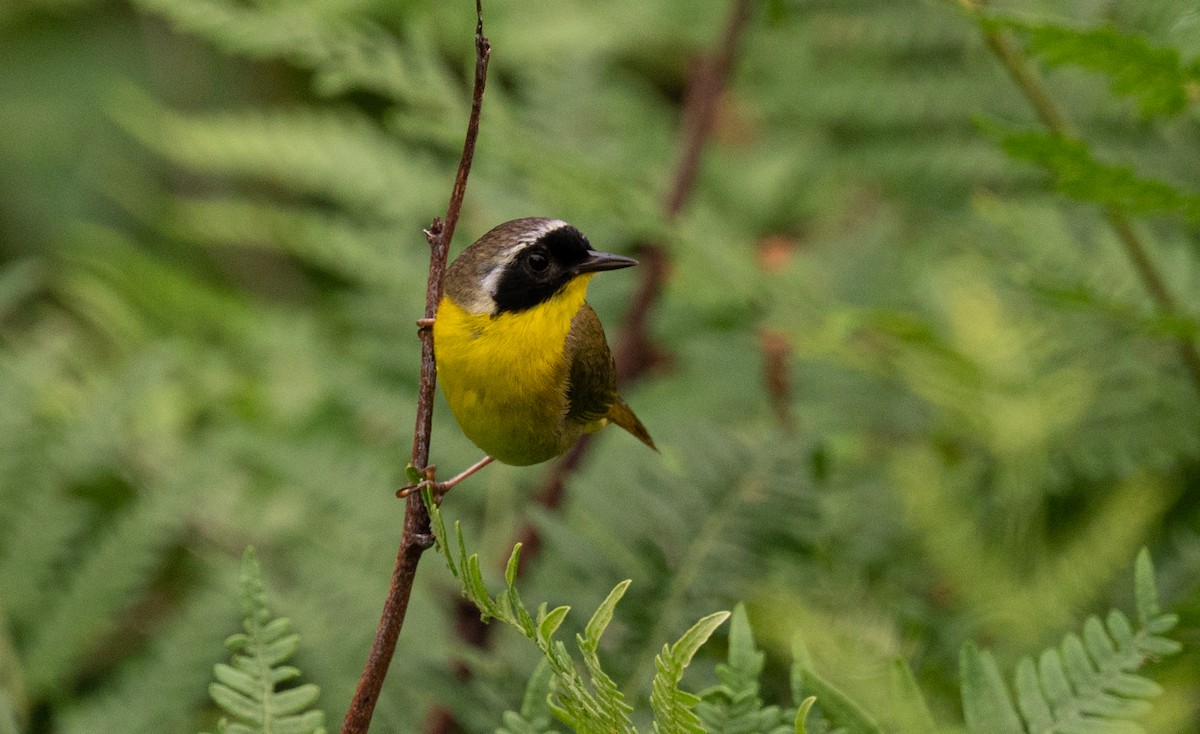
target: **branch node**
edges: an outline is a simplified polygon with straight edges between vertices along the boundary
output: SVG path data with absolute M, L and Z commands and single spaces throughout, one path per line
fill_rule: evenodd
M 422 230 L 425 236 L 427 241 L 431 247 L 436 246 L 436 244 L 441 237 L 444 230 L 444 220 L 440 217 L 435 217 L 432 222 L 429 228 Z
M 414 545 L 423 550 L 429 549 L 435 545 L 435 536 L 431 533 L 414 533 L 413 537 Z

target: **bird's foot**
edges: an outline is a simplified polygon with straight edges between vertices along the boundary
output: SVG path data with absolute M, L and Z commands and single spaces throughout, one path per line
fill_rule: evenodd
M 421 318 L 416 320 L 416 324 L 418 328 L 418 334 L 421 335 L 431 330 L 434 324 L 435 320 L 434 318 Z
M 417 476 L 422 476 L 423 478 L 415 484 L 408 485 L 396 491 L 396 496 L 403 499 L 414 493 L 418 493 L 427 487 L 436 487 L 436 465 L 430 465 L 420 470 L 417 469 L 410 464 L 406 472 L 411 482 Z

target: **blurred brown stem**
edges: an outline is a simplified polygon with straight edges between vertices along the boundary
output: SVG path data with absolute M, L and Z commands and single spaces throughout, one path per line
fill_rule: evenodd
M 751 0 L 733 0 L 716 52 L 705 57 L 691 81 L 684 101 L 681 123 L 682 141 L 671 184 L 663 203 L 663 216 L 668 221 L 674 221 L 691 198 L 703 151 L 713 129 L 720 100 L 732 71 L 741 37 L 748 22 L 753 4 Z M 670 262 L 666 249 L 655 243 L 643 243 L 638 251 L 641 277 L 631 305 L 622 322 L 616 354 L 618 385 L 631 384 L 669 359 L 654 343 L 649 332 L 649 318 L 658 305 L 669 270 Z M 553 509 L 562 505 L 566 478 L 583 463 L 592 443 L 586 436 L 548 472 L 534 497 L 543 506 Z M 526 545 L 522 554 L 522 567 L 537 555 L 530 552 L 538 544 L 536 528 L 529 524 L 521 534 Z
M 407 496 L 400 546 L 380 621 L 366 664 L 341 728 L 342 734 L 361 734 L 367 731 L 403 624 L 420 556 L 432 545 L 430 518 L 419 492 Z M 476 58 L 472 103 L 463 150 L 445 218 L 436 218 L 425 233 L 430 247 L 430 262 L 424 315 L 426 319 L 434 318 L 442 293 L 442 283 L 450 245 L 462 205 L 478 134 L 481 109 L 491 48 L 488 40 L 483 34 L 481 0 L 476 0 L 477 23 L 475 36 Z M 420 385 L 411 458 L 411 465 L 421 470 L 428 466 L 432 414 L 436 381 L 436 372 L 431 331 L 423 328 L 419 333 L 422 343 L 422 359 Z
M 733 0 L 717 51 L 704 59 L 690 85 L 684 102 L 682 124 L 684 136 L 672 184 L 664 203 L 664 214 L 668 220 L 674 220 L 690 198 L 698 171 L 701 154 L 715 122 L 718 105 L 732 71 L 740 40 L 749 19 L 753 3 L 749 0 Z
M 760 336 L 760 343 L 763 355 L 763 372 L 764 382 L 771 408 L 780 427 L 787 431 L 795 430 L 795 421 L 791 411 L 792 395 L 788 372 L 788 360 L 792 350 L 792 346 L 786 333 L 769 328 L 763 330 Z
M 1079 138 L 1078 132 L 1060 109 L 1036 71 L 1030 68 L 1008 31 L 985 22 L 984 2 L 963 1 L 964 6 L 976 16 L 988 46 L 1005 68 L 1017 86 L 1033 108 L 1039 119 L 1048 130 L 1064 138 L 1074 140 Z M 1142 283 L 1151 296 L 1159 313 L 1173 319 L 1179 315 L 1179 307 L 1164 278 L 1152 259 L 1149 248 L 1135 228 L 1125 209 L 1115 202 L 1104 205 L 1105 216 Z M 1179 338 L 1180 357 L 1195 387 L 1200 391 L 1200 355 L 1194 339 L 1185 336 Z

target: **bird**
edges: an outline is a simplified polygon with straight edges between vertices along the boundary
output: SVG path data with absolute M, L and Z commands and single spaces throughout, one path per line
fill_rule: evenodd
M 584 435 L 615 422 L 654 451 L 658 450 L 646 428 L 617 391 L 615 365 L 600 319 L 586 300 L 588 284 L 596 273 L 637 265 L 633 258 L 594 250 L 585 236 L 575 227 L 559 219 L 532 217 L 503 222 L 480 237 L 454 260 L 444 275 L 444 292 L 432 323 L 435 360 L 440 388 L 462 432 L 488 456 L 455 480 L 493 461 L 520 466 L 537 464 L 563 454 Z

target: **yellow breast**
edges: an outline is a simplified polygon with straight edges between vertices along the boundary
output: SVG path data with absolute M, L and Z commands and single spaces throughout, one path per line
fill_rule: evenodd
M 569 424 L 566 420 L 568 367 L 563 347 L 574 315 L 584 303 L 589 275 L 580 276 L 552 298 L 532 308 L 515 313 L 471 314 L 446 296 L 441 301 L 433 327 L 439 384 L 463 432 L 480 448 L 501 462 L 517 465 L 535 464 L 560 454 L 578 439 L 583 429 Z

